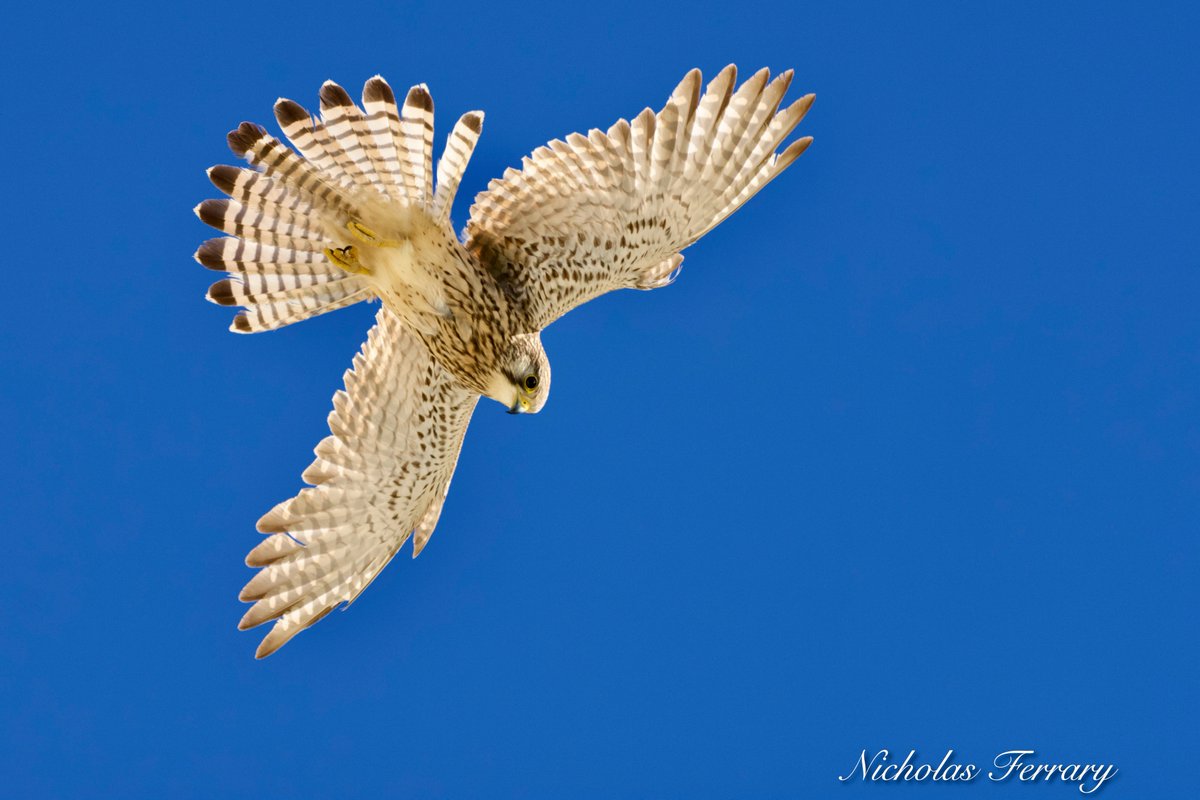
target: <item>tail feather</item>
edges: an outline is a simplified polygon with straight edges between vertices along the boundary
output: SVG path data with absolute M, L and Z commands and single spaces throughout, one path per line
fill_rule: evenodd
M 373 190 L 374 185 L 370 176 L 371 172 L 355 161 L 355 157 L 363 153 L 348 154 L 344 142 L 338 138 L 330 127 L 331 121 L 323 112 L 322 119 L 316 119 L 307 110 L 291 101 L 281 99 L 276 105 L 276 116 L 285 134 L 302 154 L 334 175 L 350 190 Z
M 343 294 L 335 299 L 328 300 L 312 305 L 289 302 L 250 307 L 238 314 L 234 319 L 230 327 L 231 331 L 239 333 L 254 333 L 277 329 L 314 316 L 336 310 L 358 302 L 368 300 L 374 296 L 370 288 L 363 288 L 351 293 Z
M 480 135 L 484 116 L 482 112 L 469 112 L 461 117 L 452 130 L 447 140 L 446 145 L 437 167 L 437 182 L 433 205 L 433 212 L 436 218 L 449 221 L 452 203 Z
M 388 84 L 378 75 L 364 85 L 361 109 L 340 85 L 328 81 L 321 87 L 319 119 L 291 100 L 279 98 L 274 109 L 277 122 L 295 151 L 257 125 L 244 122 L 227 137 L 232 151 L 250 162 L 254 169 L 221 165 L 209 169 L 210 180 L 229 198 L 203 201 L 195 211 L 205 223 L 234 238 L 215 238 L 202 244 L 194 257 L 206 267 L 230 273 L 211 287 L 207 298 L 220 305 L 244 305 L 230 329 L 241 333 L 270 330 L 376 296 L 368 277 L 349 274 L 329 260 L 328 251 L 355 243 L 346 229 L 349 222 L 364 222 L 363 213 L 379 215 L 387 205 L 421 208 L 434 219 L 448 223 L 453 200 L 481 130 L 482 113 L 465 114 L 454 127 L 437 168 L 437 188 L 433 186 L 433 101 L 424 85 L 413 86 L 401 107 Z
M 248 198 L 246 202 L 229 199 L 211 199 L 203 201 L 195 210 L 200 219 L 212 227 L 225 233 L 251 240 L 262 240 L 262 235 L 283 237 L 294 240 L 309 240 L 329 246 L 333 243 L 325 234 L 319 219 L 295 213 L 279 205 L 255 198 Z
M 275 246 L 236 238 L 218 238 L 205 241 L 196 252 L 196 260 L 209 269 L 249 274 L 311 274 L 337 278 L 344 277 L 345 273 L 329 264 L 323 253 L 311 250 Z
M 406 167 L 404 171 L 409 201 L 414 204 L 424 206 L 429 203 L 432 170 L 433 120 L 434 109 L 433 100 L 426 87 L 422 84 L 411 88 L 406 98 L 401 115 L 400 129 Z
M 401 130 L 401 118 L 392 89 L 381 76 L 375 76 L 364 85 L 362 100 L 368 128 L 377 151 L 380 155 L 383 175 L 386 179 L 386 188 L 391 196 L 401 202 L 407 202 L 409 198 L 405 186 L 404 170 L 401 162 L 403 157 L 398 135 Z
M 293 306 L 311 311 L 325 306 L 347 295 L 346 287 L 335 285 L 341 281 L 324 282 L 275 290 L 254 291 L 255 286 L 246 280 L 227 278 L 212 284 L 207 294 L 207 299 L 216 304 L 225 306 L 262 307 L 284 306 L 289 308 Z M 278 281 L 281 276 L 271 276 Z
M 331 181 L 306 160 L 289 149 L 259 126 L 245 122 L 228 135 L 229 146 L 235 154 L 244 157 L 254 165 L 260 168 L 269 176 L 275 177 L 310 201 L 314 207 L 332 209 L 351 216 L 359 212 L 357 205 Z
M 326 128 L 357 170 L 364 176 L 371 187 L 381 195 L 388 195 L 384 177 L 382 157 L 368 127 L 366 118 L 343 87 L 328 80 L 319 91 L 321 112 Z
M 274 108 L 276 119 L 284 133 L 301 154 L 316 166 L 336 179 L 344 190 L 353 190 L 357 184 L 355 178 L 337 158 L 335 151 L 328 146 L 332 140 L 321 122 L 315 120 L 309 112 L 298 104 L 285 98 L 279 98 Z
M 247 307 L 275 303 L 285 303 L 294 302 L 299 305 L 313 307 L 345 295 L 344 287 L 333 285 L 346 279 L 338 278 L 330 279 L 323 276 L 274 274 L 276 275 L 252 275 L 239 278 L 226 278 L 212 284 L 206 298 L 219 305 Z
M 289 210 L 310 213 L 314 211 L 310 202 L 298 193 L 290 192 L 285 184 L 271 178 L 256 170 L 226 165 L 217 165 L 209 169 L 207 173 L 212 182 L 220 191 L 234 199 L 241 201 L 256 197 L 281 205 Z
M 324 135 L 323 146 L 351 178 L 359 189 L 368 192 L 376 191 L 376 184 L 373 178 L 373 167 L 364 145 L 360 143 L 349 117 L 354 105 L 341 87 L 331 82 L 326 82 L 319 94 L 321 118 L 321 130 Z

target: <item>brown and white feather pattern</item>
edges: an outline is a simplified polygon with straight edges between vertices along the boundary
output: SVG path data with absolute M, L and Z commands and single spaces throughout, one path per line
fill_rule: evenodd
M 242 600 L 255 602 L 242 618 L 242 629 L 277 619 L 257 651 L 258 658 L 268 655 L 340 603 L 353 601 L 415 531 L 414 558 L 426 544 L 439 516 L 478 395 L 462 387 L 441 368 L 387 308 L 379 310 L 376 323 L 345 379 L 345 391 L 337 393 L 329 420 L 331 435 L 316 446 L 316 459 L 303 475 L 313 486 L 268 512 L 258 523 L 259 530 L 270 535 L 247 555 L 247 564 L 262 568 L 241 592 Z
M 358 207 L 348 178 L 334 169 L 323 154 L 311 164 L 258 127 L 245 122 L 228 137 L 235 154 L 244 155 L 262 171 L 221 165 L 209 170 L 209 178 L 229 199 L 203 201 L 195 210 L 203 222 L 235 238 L 213 239 L 203 243 L 194 256 L 205 267 L 228 272 L 230 277 L 212 285 L 207 298 L 220 305 L 240 305 L 246 309 L 235 317 L 230 330 L 247 333 L 270 330 L 374 296 L 369 283 L 330 264 L 323 250 L 338 245 L 337 222 L 355 213 Z M 288 121 L 294 134 L 316 155 L 315 137 L 310 126 L 300 126 L 298 113 L 283 101 L 277 105 L 277 114 Z
M 662 108 L 541 146 L 476 198 L 463 242 L 456 239 L 448 216 L 481 129 L 483 113 L 470 111 L 453 126 L 433 175 L 433 101 L 423 84 L 410 89 L 402 104 L 378 75 L 365 84 L 361 109 L 340 86 L 329 81 L 321 87 L 319 118 L 286 98 L 276 102 L 274 115 L 296 152 L 255 124 L 244 123 L 228 136 L 230 147 L 252 167 L 217 166 L 208 175 L 225 197 L 198 205 L 199 218 L 226 235 L 203 242 L 195 256 L 205 267 L 229 273 L 207 292 L 211 302 L 245 307 L 232 324 L 239 333 L 270 330 L 371 297 L 384 301 L 375 325 L 334 400 L 329 429 L 303 479 L 311 485 L 258 520 L 266 538 L 247 555 L 247 564 L 260 570 L 240 594 L 251 606 L 239 624 L 243 629 L 274 620 L 256 655 L 267 656 L 338 605 L 354 600 L 412 535 L 414 556 L 424 548 L 438 522 L 469 420 L 481 392 L 511 404 L 520 374 L 541 357 L 544 404 L 550 373 L 535 333 L 571 308 L 616 288 L 652 289 L 670 283 L 682 262 L 681 251 L 739 207 L 792 162 L 812 140 L 804 137 L 779 150 L 812 102 L 811 94 L 780 110 L 792 73 L 770 79 L 765 69 L 737 87 L 734 67 L 727 67 L 704 88 L 698 71 L 689 72 Z M 355 245 L 355 275 L 335 265 L 329 254 Z
M 270 330 L 378 295 L 366 278 L 347 273 L 328 261 L 324 250 L 348 245 L 346 223 L 376 216 L 381 203 L 393 202 L 396 209 L 421 208 L 448 227 L 449 209 L 479 133 L 482 115 L 475 111 L 463 117 L 453 131 L 439 168 L 437 194 L 432 187 L 433 101 L 424 85 L 412 87 L 401 111 L 387 82 L 377 75 L 365 84 L 361 110 L 341 86 L 327 81 L 320 90 L 321 118 L 317 119 L 297 103 L 281 97 L 275 104 L 275 117 L 298 154 L 258 126 L 246 122 L 228 135 L 234 154 L 245 157 L 257 169 L 217 166 L 208 171 L 212 181 L 229 199 L 203 201 L 195 211 L 204 222 L 234 238 L 209 240 L 196 252 L 196 260 L 211 269 L 228 271 L 230 277 L 211 286 L 207 299 L 219 304 L 246 307 L 235 317 L 230 330 L 246 333 Z
M 770 82 L 767 70 L 761 70 L 735 90 L 736 70 L 731 65 L 720 72 L 702 93 L 700 72 L 690 71 L 658 114 L 647 108 L 630 123 L 621 119 L 606 132 L 592 131 L 586 136 L 575 134 L 534 151 L 519 170 L 509 170 L 476 198 L 466 230 L 468 247 L 524 307 L 531 330 L 539 330 L 572 308 L 616 288 L 655 288 L 665 284 L 682 259 L 679 252 L 718 224 L 796 159 L 812 140 L 807 136 L 776 152 L 807 111 L 814 97 L 808 94 L 779 112 L 779 104 L 792 78 L 789 70 Z
M 482 112 L 469 112 L 461 117 L 452 130 L 437 168 L 437 186 L 433 206 L 433 213 L 439 219 L 449 224 L 452 203 L 460 183 L 480 135 L 484 116 Z

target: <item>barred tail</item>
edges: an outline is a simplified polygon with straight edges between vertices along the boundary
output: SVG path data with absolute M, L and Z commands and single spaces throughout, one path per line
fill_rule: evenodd
M 361 109 L 335 82 L 321 86 L 319 119 L 291 100 L 281 99 L 275 105 L 276 119 L 296 152 L 255 124 L 243 123 L 227 137 L 234 153 L 247 159 L 254 169 L 218 165 L 209 170 L 209 178 L 229 199 L 204 201 L 195 210 L 202 221 L 230 236 L 206 241 L 194 255 L 203 266 L 230 274 L 210 288 L 207 298 L 217 304 L 246 307 L 235 318 L 230 330 L 247 333 L 271 330 L 375 296 L 368 278 L 348 272 L 329 259 L 328 253 L 352 243 L 346 225 L 367 215 L 377 216 L 381 200 L 398 215 L 406 208 L 418 208 L 447 226 L 453 199 L 480 132 L 483 115 L 478 111 L 465 114 L 454 127 L 436 171 L 438 188 L 433 188 L 433 101 L 424 84 L 412 87 L 400 108 L 389 85 L 378 75 L 365 84 Z

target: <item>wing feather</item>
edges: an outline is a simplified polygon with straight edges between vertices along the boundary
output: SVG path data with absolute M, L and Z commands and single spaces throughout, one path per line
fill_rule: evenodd
M 791 82 L 790 70 L 772 80 L 764 68 L 736 87 L 736 67 L 724 68 L 701 93 L 701 74 L 694 69 L 685 76 L 658 114 L 646 108 L 630 122 L 621 118 L 605 132 L 593 129 L 586 136 L 576 133 L 539 148 L 522 161 L 522 170 L 509 170 L 476 198 L 467 227 L 467 244 L 524 309 L 529 330 L 539 330 L 574 307 L 614 288 L 653 289 L 670 283 L 682 259 L 678 253 L 722 221 L 794 160 L 812 140 L 803 137 L 777 155 L 775 151 L 811 106 L 811 94 L 779 112 L 779 105 Z
M 434 362 L 420 341 L 407 332 L 387 308 L 381 310 L 365 345 L 345 377 L 346 389 L 337 393 L 329 420 L 331 434 L 316 447 L 316 459 L 303 475 L 313 486 L 271 509 L 258 523 L 259 530 L 270 535 L 249 553 L 246 564 L 262 568 L 241 592 L 240 599 L 253 603 L 238 626 L 244 629 L 277 620 L 256 652 L 259 658 L 269 655 L 338 604 L 350 602 L 361 593 L 415 531 L 414 556 L 426 544 L 440 513 L 477 395 L 460 385 Z

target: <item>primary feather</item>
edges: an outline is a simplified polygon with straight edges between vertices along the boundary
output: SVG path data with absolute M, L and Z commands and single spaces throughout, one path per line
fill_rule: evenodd
M 689 72 L 657 115 L 648 108 L 629 122 L 621 119 L 604 133 L 593 129 L 586 138 L 577 134 L 534 151 L 519 171 L 510 171 L 476 198 L 467 227 L 467 246 L 522 299 L 530 328 L 537 331 L 581 303 L 616 288 L 656 288 L 671 259 L 723 220 L 782 171 L 812 142 L 809 136 L 796 141 L 781 153 L 774 152 L 810 108 L 814 95 L 806 95 L 779 113 L 778 105 L 791 80 L 790 70 L 768 85 L 768 71 L 762 69 L 734 91 L 737 70 L 731 66 L 721 71 L 701 94 L 699 71 Z

